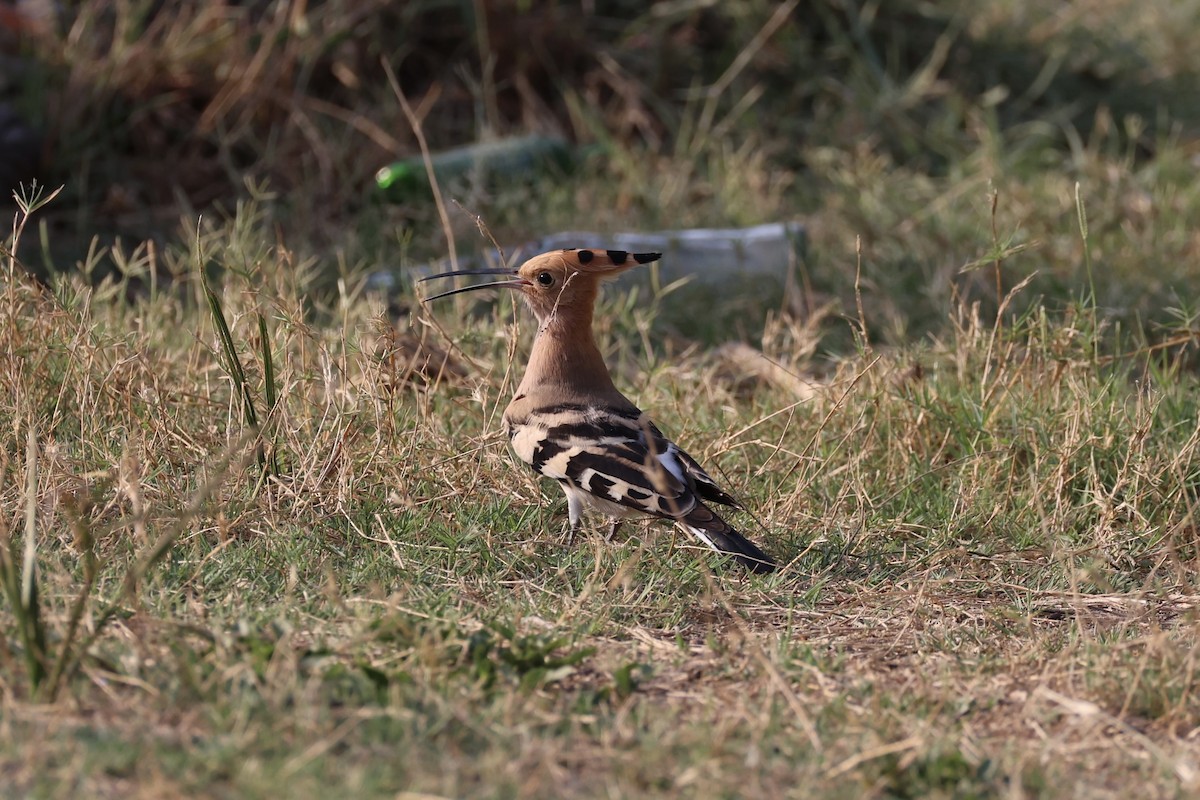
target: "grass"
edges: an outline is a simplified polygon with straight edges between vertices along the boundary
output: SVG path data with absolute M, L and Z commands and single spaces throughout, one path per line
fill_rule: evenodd
M 1060 13 L 1015 0 L 964 17 L 916 4 L 849 12 L 840 4 L 814 4 L 811 26 L 772 20 L 773 5 L 615 7 L 586 22 L 559 5 L 546 50 L 521 62 L 519 28 L 492 22 L 490 78 L 468 17 L 414 5 L 410 17 L 386 5 L 369 33 L 335 4 L 311 4 L 306 29 L 282 6 L 257 8 L 260 37 L 200 9 L 149 25 L 149 37 L 104 38 L 140 7 L 81 4 L 74 48 L 38 50 L 44 83 L 78 120 L 59 144 L 92 166 L 47 204 L 26 198 L 0 264 L 0 685 L 0 771 L 14 796 L 257 796 L 397 795 L 473 796 L 1178 797 L 1200 784 L 1195 628 L 1200 430 L 1196 365 L 1194 127 L 1187 36 L 1199 23 L 1190 5 L 1093 1 Z M 735 522 L 787 566 L 776 575 L 750 579 L 659 525 L 634 525 L 613 545 L 596 536 L 565 548 L 562 499 L 508 455 L 498 421 L 529 347 L 529 319 L 506 299 L 421 306 L 408 288 L 387 299 L 364 290 L 366 272 L 420 263 L 458 235 L 461 251 L 478 247 L 473 222 L 453 207 L 446 232 L 431 203 L 397 208 L 361 201 L 362 184 L 381 158 L 412 153 L 407 126 L 375 59 L 401 21 L 410 26 L 400 83 L 434 143 L 501 126 L 515 110 L 608 148 L 566 180 L 476 189 L 462 204 L 485 218 L 501 243 L 555 229 L 747 224 L 805 214 L 809 238 L 789 288 L 733 321 L 695 311 L 695 289 L 606 295 L 597 324 L 619 384 L 748 504 Z M 195 148 L 208 199 L 183 175 L 144 195 L 138 176 Z M 127 175 L 142 222 L 80 247 L 115 224 L 104 205 L 114 175 Z M 103 136 L 87 134 L 114 96 L 139 113 Z M 212 67 L 262 52 L 273 70 L 250 81 Z M 431 53 L 454 42 L 463 69 L 435 75 Z M 580 32 L 605 33 L 594 59 L 572 60 Z M 713 98 L 680 81 L 689 69 L 727 91 Z M 397 152 L 354 138 L 390 130 Z M 1063 50 L 1037 70 L 1033 52 L 1047 43 Z M 204 119 L 192 138 L 156 138 Z M 173 44 L 142 71 L 157 36 Z M 66 253 L 81 268 L 49 270 Z

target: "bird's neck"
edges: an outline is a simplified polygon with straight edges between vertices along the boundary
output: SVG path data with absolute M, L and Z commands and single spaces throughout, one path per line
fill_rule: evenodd
M 540 328 L 534 342 L 524 377 L 516 395 L 550 395 L 562 402 L 584 402 L 625 400 L 615 387 L 595 341 L 592 330 L 592 310 L 589 303 L 582 308 L 573 309 L 571 314 L 555 313 L 540 321 Z

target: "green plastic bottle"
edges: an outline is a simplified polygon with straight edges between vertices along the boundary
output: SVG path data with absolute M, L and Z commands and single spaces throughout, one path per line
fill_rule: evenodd
M 476 177 L 480 180 L 520 179 L 545 169 L 568 170 L 574 159 L 573 147 L 561 137 L 529 135 L 460 147 L 431 155 L 433 169 L 439 183 L 443 188 L 468 176 Z M 405 202 L 429 195 L 429 183 L 423 158 L 419 155 L 386 165 L 376 173 L 375 182 L 380 195 L 389 202 Z

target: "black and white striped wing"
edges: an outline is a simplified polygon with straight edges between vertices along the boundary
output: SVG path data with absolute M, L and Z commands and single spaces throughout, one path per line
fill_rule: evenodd
M 696 507 L 699 493 L 695 470 L 711 485 L 716 486 L 691 459 L 646 421 L 640 412 L 576 406 L 560 407 L 532 411 L 524 421 L 513 423 L 510 432 L 512 446 L 516 455 L 543 475 L 567 483 L 600 499 L 616 503 L 637 512 L 674 519 L 684 517 Z

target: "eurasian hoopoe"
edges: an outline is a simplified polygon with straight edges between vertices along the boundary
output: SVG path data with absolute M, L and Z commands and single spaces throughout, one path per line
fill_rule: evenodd
M 650 515 L 675 521 L 712 549 L 730 555 L 754 573 L 772 572 L 775 562 L 706 505 L 711 502 L 741 508 L 734 498 L 720 488 L 692 457 L 665 437 L 641 410 L 615 388 L 592 334 L 593 313 L 600 281 L 639 265 L 659 260 L 661 253 L 630 253 L 614 250 L 570 249 L 545 253 L 528 260 L 516 270 L 498 269 L 455 270 L 422 279 L 472 275 L 505 275 L 511 279 L 445 291 L 426 300 L 491 287 L 518 289 L 536 314 L 539 326 L 525 374 L 502 418 L 516 455 L 541 475 L 558 480 L 567 499 L 571 540 L 578 529 L 584 504 L 607 514 L 611 522 L 610 539 L 626 516 Z

